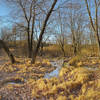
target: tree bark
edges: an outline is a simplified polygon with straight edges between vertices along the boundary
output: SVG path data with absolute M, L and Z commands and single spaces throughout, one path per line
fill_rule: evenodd
M 95 0 L 95 15 L 96 19 L 95 24 L 96 26 L 95 33 L 98 46 L 98 47 L 99 57 L 100 55 L 100 41 L 98 29 L 98 8 L 97 1 Z
M 65 52 L 64 47 L 62 47 L 63 57 L 65 57 Z
M 31 52 L 29 51 L 31 51 L 30 38 L 30 24 L 28 22 L 27 34 L 28 37 L 27 38 L 28 43 L 27 41 L 28 44 L 28 57 L 31 58 Z
M 8 47 L 6 45 L 3 40 L 0 40 L 0 45 L 5 51 L 10 59 L 10 60 L 12 64 L 15 63 L 15 59 L 13 55 L 10 51 Z
M 32 55 L 33 45 L 33 36 L 34 32 L 35 20 L 36 13 L 35 12 L 35 6 L 34 9 L 34 14 L 32 20 L 32 25 L 31 32 L 32 30 L 31 35 L 30 40 L 31 38 L 30 43 L 30 56 L 32 59 Z
M 39 49 L 42 39 L 46 26 L 50 16 L 57 2 L 57 0 L 54 0 L 53 4 L 52 4 L 51 8 L 48 13 L 43 24 L 43 25 L 39 38 L 37 45 L 32 58 L 32 62 L 34 65 L 36 58 L 36 57 L 38 53 Z

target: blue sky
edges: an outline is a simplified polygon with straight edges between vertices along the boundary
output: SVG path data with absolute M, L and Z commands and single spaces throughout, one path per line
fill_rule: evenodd
M 9 6 L 8 6 L 6 2 L 5 4 L 5 0 L 0 0 L 0 19 L 1 17 L 0 24 L 0 30 L 1 32 L 1 28 L 5 26 L 9 27 L 11 26 L 11 24 L 10 26 L 8 20 L 7 22 L 9 16 L 10 10 Z M 9 26 L 8 26 L 8 25 L 9 25 Z
M 6 5 L 8 4 L 4 1 L 6 0 L 0 0 L 0 17 L 2 18 L 2 22 L 1 21 L 0 23 L 2 23 L 2 25 L 2 26 L 0 24 L 0 29 L 2 27 L 6 25 L 7 25 L 8 21 L 7 23 L 7 19 L 9 19 L 10 15 L 9 14 L 11 10 L 12 9 L 8 6 L 10 5 Z M 66 0 L 62 0 L 60 1 L 64 1 Z
M 9 7 L 7 7 L 7 4 L 2 0 L 0 2 L 0 16 L 5 17 L 3 16 L 8 16 L 8 15 L 10 11 Z
M 10 23 L 6 20 L 9 19 L 10 15 L 9 14 L 11 10 L 11 9 L 7 4 L 6 2 L 5 4 L 5 0 L 0 0 L 0 18 L 1 16 L 3 21 L 1 22 L 0 23 L 2 23 L 0 26 L 0 28 L 7 25 L 8 27 L 7 23 L 8 24 Z M 61 0 L 60 2 L 62 2 L 63 1 L 63 2 L 67 0 Z M 71 0 L 69 0 L 69 1 L 70 1 Z M 76 1 L 78 0 L 75 0 Z M 59 4 L 59 3 L 58 2 L 58 4 Z M 93 12 L 93 14 L 94 14 L 94 13 Z M 1 25 L 2 25 L 2 26 L 1 27 Z M 72 0 L 72 1 L 73 1 L 73 0 Z
M 9 15 L 10 11 L 10 9 L 8 5 L 7 4 L 6 2 L 5 4 L 5 0 L 0 0 L 0 16 L 1 16 L 5 17 Z M 67 0 L 61 0 L 60 2 L 62 2 L 63 1 L 63 2 Z M 69 1 L 70 1 L 71 0 L 69 0 Z M 59 4 L 59 3 L 58 2 L 58 4 Z

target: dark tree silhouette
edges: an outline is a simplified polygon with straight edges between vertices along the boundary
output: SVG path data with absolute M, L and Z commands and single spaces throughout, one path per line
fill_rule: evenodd
M 10 51 L 9 49 L 3 40 L 0 40 L 0 47 L 4 49 L 10 59 L 11 63 L 15 63 L 15 59 L 13 55 Z

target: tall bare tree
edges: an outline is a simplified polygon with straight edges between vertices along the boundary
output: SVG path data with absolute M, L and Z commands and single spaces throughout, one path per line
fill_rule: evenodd
M 62 18 L 60 10 L 59 9 L 58 16 L 59 17 L 57 23 L 59 23 L 59 29 L 60 27 L 59 32 L 59 34 L 57 34 L 57 41 L 60 48 L 64 57 L 65 57 L 65 46 L 67 41 L 66 36 L 64 31 L 64 27 Z
M 85 20 L 85 15 L 83 13 L 82 5 L 80 3 L 76 2 L 72 2 L 67 5 L 68 11 L 68 12 L 67 16 L 68 14 L 67 19 L 68 17 L 67 21 L 67 25 L 70 30 L 71 35 L 72 45 L 74 55 L 78 55 L 76 54 L 80 51 L 81 47 L 80 49 L 81 46 L 82 38 L 85 26 L 84 22 Z
M 14 12 L 18 11 L 19 15 L 20 16 L 16 17 L 18 16 L 16 15 L 13 16 L 18 18 L 20 19 L 21 18 L 20 22 L 22 20 L 24 20 L 24 25 L 23 28 L 24 26 L 27 34 L 27 38 L 28 50 L 28 56 L 30 59 L 32 55 L 32 51 L 33 47 L 32 49 L 33 45 L 33 37 L 34 31 L 35 19 L 36 13 L 35 8 L 36 10 L 36 4 L 37 0 L 8 0 L 9 2 L 14 4 L 18 9 L 16 11 L 12 11 Z M 17 24 L 18 26 L 18 21 Z
M 35 24 L 35 3 L 37 1 L 33 0 L 31 2 L 30 4 L 28 4 L 28 5 L 30 5 L 28 10 L 29 10 L 29 15 L 27 14 L 27 1 L 24 1 L 24 4 L 22 0 L 19 0 L 19 2 L 18 3 L 22 10 L 24 15 L 24 17 L 27 23 L 27 37 L 28 39 L 27 40 L 28 41 L 28 53 L 29 53 L 29 58 L 31 57 L 32 54 L 32 43 L 33 43 L 34 24 Z M 32 21 L 32 26 L 30 26 L 31 25 L 31 21 Z M 31 28 L 31 31 L 30 31 L 30 28 Z M 26 2 L 26 3 L 25 3 Z M 34 6 L 33 5 L 34 5 Z M 31 32 L 31 33 L 30 32 Z
M 99 30 L 98 17 L 98 10 L 100 3 L 100 1 L 94 0 L 95 6 L 95 22 L 93 22 L 93 20 L 90 8 L 89 7 L 88 0 L 85 0 L 85 2 L 87 9 L 89 17 L 90 22 L 94 32 L 97 43 L 98 47 L 98 52 L 100 57 L 100 41 L 99 34 Z
M 32 59 L 32 63 L 35 63 L 36 57 L 38 53 L 41 42 L 46 28 L 47 23 L 52 12 L 58 0 L 54 0 L 54 1 L 48 13 L 47 14 L 42 27 L 39 38 L 37 45 L 34 51 Z

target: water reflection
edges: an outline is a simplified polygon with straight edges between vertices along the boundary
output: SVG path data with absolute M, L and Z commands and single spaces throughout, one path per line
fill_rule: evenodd
M 51 61 L 51 65 L 54 67 L 55 67 L 57 68 L 53 71 L 49 73 L 46 73 L 44 77 L 44 78 L 48 78 L 49 79 L 53 77 L 58 77 L 59 73 L 60 70 L 63 64 L 63 60 L 58 60 L 60 61 Z

